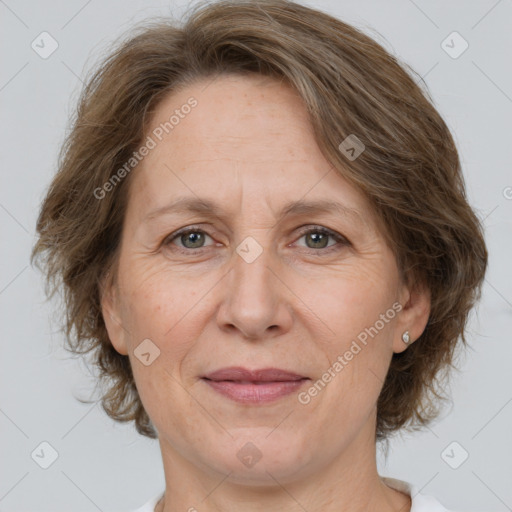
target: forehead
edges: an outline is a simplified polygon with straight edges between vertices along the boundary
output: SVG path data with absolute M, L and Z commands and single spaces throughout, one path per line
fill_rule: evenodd
M 183 196 L 207 197 L 227 207 L 236 207 L 241 196 L 252 197 L 259 208 L 265 207 L 262 198 L 272 211 L 278 211 L 282 205 L 301 199 L 338 201 L 348 208 L 360 209 L 367 224 L 371 224 L 368 205 L 362 195 L 345 181 L 325 158 L 317 145 L 306 109 L 298 93 L 285 83 L 259 76 L 238 76 L 234 75 L 199 81 L 167 96 L 158 106 L 148 126 L 146 134 L 154 140 L 155 146 L 137 167 L 131 192 L 135 200 L 139 218 L 146 217 L 149 211 L 163 207 L 174 199 Z
M 174 150 L 179 149 L 184 142 L 188 148 L 194 146 L 198 155 L 225 155 L 233 160 L 238 156 L 252 156 L 256 162 L 274 159 L 285 160 L 291 156 L 298 158 L 319 157 L 306 109 L 298 93 L 284 82 L 257 75 L 241 76 L 235 74 L 208 79 L 203 79 L 167 96 L 158 106 L 150 123 L 150 131 L 160 127 L 164 129 L 160 146 Z M 186 105 L 192 102 L 197 104 L 189 110 Z M 169 122 L 174 113 L 178 114 L 172 119 L 171 128 Z

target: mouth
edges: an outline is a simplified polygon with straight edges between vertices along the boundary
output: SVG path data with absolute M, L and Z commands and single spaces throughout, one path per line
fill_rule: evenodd
M 230 367 L 221 369 L 203 376 L 202 380 L 212 389 L 223 396 L 240 403 L 249 404 L 262 404 L 275 401 L 291 394 L 303 386 L 305 382 L 311 380 L 307 377 L 276 368 L 268 368 L 253 370 L 237 367 Z

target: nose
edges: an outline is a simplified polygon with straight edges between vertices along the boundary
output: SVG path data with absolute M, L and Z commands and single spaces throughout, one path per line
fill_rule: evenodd
M 237 253 L 233 253 L 233 261 L 231 270 L 224 281 L 224 288 L 223 299 L 217 313 L 217 322 L 222 331 L 231 332 L 238 331 L 245 339 L 258 340 L 278 336 L 288 331 L 291 327 L 293 319 L 291 305 L 287 299 L 292 294 L 278 274 L 278 263 L 268 249 L 264 249 L 260 255 L 253 261 L 244 258 Z

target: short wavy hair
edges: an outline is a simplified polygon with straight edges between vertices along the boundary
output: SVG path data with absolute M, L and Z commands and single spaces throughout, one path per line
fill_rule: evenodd
M 384 440 L 400 428 L 420 429 L 440 414 L 440 404 L 447 399 L 441 386 L 454 364 L 455 347 L 466 341 L 468 315 L 480 297 L 487 264 L 487 251 L 480 221 L 468 203 L 458 153 L 450 131 L 434 106 L 426 85 L 420 89 L 421 77 L 362 31 L 319 10 L 285 0 L 223 1 L 192 6 L 183 21 L 157 18 L 146 21 L 121 39 L 90 75 L 84 87 L 59 156 L 58 170 L 43 200 L 37 223 L 38 238 L 32 250 L 31 261 L 44 271 L 48 298 L 60 289 L 64 301 L 66 344 L 75 355 L 91 352 L 102 386 L 101 406 L 115 421 L 134 421 L 138 433 L 155 439 L 158 435 L 137 393 L 129 357 L 118 353 L 110 342 L 101 310 L 101 282 L 114 278 L 130 181 L 137 167 L 99 200 L 96 192 L 128 161 L 143 142 L 148 120 L 164 97 L 201 79 L 212 79 L 221 74 L 258 74 L 286 82 L 299 93 L 307 110 L 317 144 L 334 169 L 364 194 L 384 228 L 386 240 L 395 255 L 401 277 L 411 286 L 427 286 L 431 295 L 431 313 L 423 334 L 407 350 L 394 354 L 377 404 L 376 440 Z M 349 135 L 355 135 L 366 147 L 357 159 L 348 159 L 339 146 Z

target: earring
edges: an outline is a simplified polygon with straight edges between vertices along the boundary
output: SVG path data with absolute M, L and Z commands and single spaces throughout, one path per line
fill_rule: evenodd
M 405 344 L 408 344 L 410 341 L 410 336 L 408 331 L 405 331 L 402 335 L 402 339 Z

